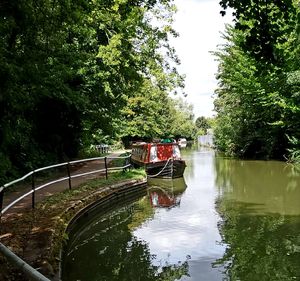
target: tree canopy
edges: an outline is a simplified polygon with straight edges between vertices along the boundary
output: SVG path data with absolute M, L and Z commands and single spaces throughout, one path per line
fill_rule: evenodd
M 211 123 L 213 119 L 211 118 L 207 118 L 203 116 L 201 116 L 197 118 L 195 122 L 195 126 L 197 127 L 199 133 L 197 134 L 199 135 L 203 135 L 207 134 L 207 131 L 210 127 L 211 129 L 211 124 L 209 123 Z
M 224 0 L 219 3 L 226 10 L 228 6 L 234 9 L 235 23 L 232 27 L 228 26 L 224 37 L 227 41 L 215 54 L 219 62 L 219 67 L 217 77 L 219 85 L 216 91 L 215 109 L 218 114 L 215 132 L 215 142 L 218 148 L 228 154 L 244 157 L 259 158 L 273 158 L 282 159 L 288 156 L 288 149 L 300 149 L 300 146 L 296 147 L 289 141 L 291 137 L 300 139 L 299 122 L 300 113 L 299 100 L 300 85 L 299 66 L 299 7 L 295 1 L 283 0 L 269 2 L 257 0 L 233 1 Z
M 137 91 L 134 96 L 130 97 L 128 100 L 127 106 L 123 108 L 122 113 L 121 126 L 119 126 L 119 133 L 121 138 L 126 139 L 133 139 L 135 138 L 147 140 L 147 139 L 173 137 L 174 138 L 185 137 L 189 139 L 194 138 L 195 132 L 195 126 L 193 120 L 193 107 L 182 99 L 173 99 L 165 92 L 156 87 L 153 87 L 149 81 L 145 81 L 145 85 L 141 89 L 141 91 Z M 116 122 L 121 122 L 118 118 Z
M 13 0 L 0 2 L 0 114 L 1 118 L 0 129 L 0 177 L 2 181 L 15 176 L 17 172 L 23 172 L 68 158 L 75 157 L 80 149 L 105 138 L 116 139 L 121 133 L 119 118 L 124 121 L 128 116 L 128 129 L 137 130 L 158 117 L 158 124 L 161 118 L 160 109 L 156 112 L 155 103 L 170 104 L 167 93 L 183 86 L 183 77 L 176 71 L 176 66 L 179 62 L 174 49 L 169 45 L 168 38 L 178 34 L 171 28 L 172 16 L 176 9 L 172 0 L 114 0 L 110 1 L 96 0 L 85 1 L 49 0 L 45 1 L 21 0 Z M 150 104 L 147 122 L 134 129 L 130 117 L 130 107 L 136 107 L 139 112 L 142 108 L 137 108 L 144 103 Z M 153 130 L 159 134 L 159 128 Z M 144 100 L 141 96 L 144 90 Z

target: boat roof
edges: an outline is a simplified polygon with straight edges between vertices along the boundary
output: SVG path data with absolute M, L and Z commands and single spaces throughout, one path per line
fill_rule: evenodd
M 170 142 L 166 143 L 160 142 L 135 142 L 137 143 L 133 143 L 132 146 L 137 146 L 152 145 L 167 145 L 165 146 L 172 145 L 178 145 L 178 143 L 176 142 Z

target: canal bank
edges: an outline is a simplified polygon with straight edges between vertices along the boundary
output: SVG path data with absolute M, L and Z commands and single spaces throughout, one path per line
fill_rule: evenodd
M 126 173 L 120 172 L 114 173 L 108 180 L 104 179 L 98 179 L 90 181 L 73 190 L 69 190 L 52 196 L 42 202 L 33 210 L 29 209 L 25 209 L 11 215 L 7 219 L 2 219 L 1 226 L 1 233 L 0 238 L 2 243 L 7 246 L 15 253 L 46 276 L 52 280 L 58 279 L 58 271 L 60 259 L 60 251 L 64 241 L 68 238 L 65 232 L 67 226 L 74 215 L 87 206 L 105 198 L 109 198 L 106 202 L 112 202 L 117 198 L 119 200 L 126 195 L 126 191 L 130 192 L 132 185 L 135 189 L 139 188 L 143 189 L 146 183 L 144 171 L 138 170 L 134 170 Z M 1 254 L 0 261 L 0 280 L 27 280 L 24 276 L 12 267 Z

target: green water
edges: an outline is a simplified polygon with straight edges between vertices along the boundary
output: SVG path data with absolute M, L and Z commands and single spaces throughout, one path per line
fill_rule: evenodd
M 62 281 L 121 280 L 246 280 L 300 280 L 300 174 L 293 166 L 274 161 L 241 161 L 219 157 L 210 150 L 184 150 L 183 155 L 187 162 L 184 178 L 174 181 L 152 181 L 146 194 L 137 199 L 126 202 L 108 213 L 95 216 L 77 226 L 66 247 L 62 265 Z

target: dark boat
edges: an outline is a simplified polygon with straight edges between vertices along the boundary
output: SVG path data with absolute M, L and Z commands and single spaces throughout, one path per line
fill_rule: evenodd
M 180 149 L 177 143 L 138 143 L 132 145 L 132 151 L 131 160 L 134 166 L 140 166 L 145 167 L 146 172 L 148 177 L 171 178 L 175 178 L 182 177 L 185 169 L 186 165 L 185 161 L 181 159 Z

